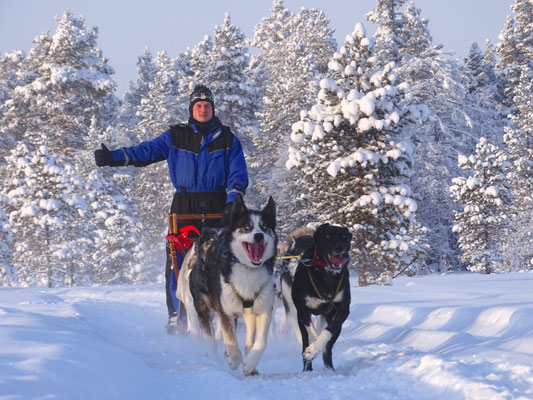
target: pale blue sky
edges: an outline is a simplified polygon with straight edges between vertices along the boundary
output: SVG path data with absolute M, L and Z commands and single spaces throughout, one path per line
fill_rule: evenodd
M 98 26 L 99 30 L 98 46 L 109 60 L 116 73 L 113 77 L 119 85 L 118 94 L 122 95 L 128 86 L 128 81 L 136 79 L 136 67 L 137 57 L 142 54 L 146 45 L 155 53 L 164 49 L 172 57 L 187 48 L 195 45 L 207 34 L 212 35 L 215 25 L 222 24 L 225 13 L 229 12 L 233 22 L 250 38 L 253 34 L 253 28 L 262 17 L 269 15 L 272 0 L 187 0 L 92 0 L 88 1 L 60 0 L 0 0 L 0 54 L 18 49 L 28 51 L 32 46 L 32 38 L 47 30 L 54 31 L 56 27 L 54 16 L 61 16 L 68 7 L 76 16 L 83 15 L 89 27 Z M 471 44 L 476 40 L 482 47 L 486 38 L 496 42 L 510 12 L 509 8 L 514 0 L 415 0 L 415 4 L 429 21 L 429 28 L 435 42 L 443 44 L 446 51 L 453 52 L 462 58 L 466 55 Z M 296 13 L 301 8 L 321 8 L 330 20 L 330 26 L 336 30 L 335 37 L 339 45 L 357 22 L 362 22 L 370 33 L 375 30 L 363 15 L 375 6 L 377 0 L 285 0 L 284 5 Z

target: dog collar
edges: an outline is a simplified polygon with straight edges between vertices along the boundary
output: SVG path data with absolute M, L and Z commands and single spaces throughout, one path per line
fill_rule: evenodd
M 267 271 L 271 276 L 273 273 L 273 268 L 272 263 L 273 265 L 273 260 L 268 260 L 262 264 L 267 270 Z M 244 265 L 238 258 L 233 255 L 232 256 L 232 262 L 236 262 Z
M 312 263 L 314 266 L 327 267 L 328 265 L 328 264 L 322 261 L 317 258 L 317 251 L 315 247 Z

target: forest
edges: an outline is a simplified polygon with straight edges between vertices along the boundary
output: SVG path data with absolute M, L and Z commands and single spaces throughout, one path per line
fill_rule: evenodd
M 169 202 L 173 192 L 164 161 L 147 167 L 96 168 L 93 152 L 103 143 L 114 149 L 153 139 L 174 124 L 188 120 L 189 92 L 200 82 L 214 91 L 217 116 L 243 143 L 250 179 L 245 202 L 261 206 L 272 195 L 277 204 L 280 241 L 298 227 L 326 222 L 347 226 L 353 234 L 352 265 L 357 272 L 359 285 L 388 284 L 399 275 L 433 274 L 466 269 L 485 274 L 533 270 L 533 3 L 529 0 L 515 0 L 502 24 L 499 42 L 472 43 L 468 56 L 461 60 L 433 41 L 429 22 L 415 3 L 404 0 L 376 0 L 376 6 L 366 14 L 367 22 L 356 22 L 342 43 L 336 43 L 328 17 L 319 9 L 303 9 L 294 14 L 279 0 L 274 1 L 269 14 L 256 23 L 253 37 L 246 37 L 228 15 L 200 43 L 175 55 L 146 48 L 137 61 L 138 76 L 120 100 L 116 93 L 115 72 L 98 45 L 98 21 L 87 21 L 67 10 L 57 20 L 57 30 L 35 36 L 31 50 L 0 54 L 0 286 L 81 286 L 97 284 L 133 284 L 162 281 Z M 369 37 L 364 24 L 375 25 L 375 33 Z

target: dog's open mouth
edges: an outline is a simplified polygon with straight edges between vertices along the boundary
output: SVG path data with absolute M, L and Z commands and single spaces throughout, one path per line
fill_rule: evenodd
M 349 256 L 346 254 L 334 255 L 336 254 L 329 254 L 328 257 L 331 266 L 335 268 L 340 268 L 349 260 Z
M 243 242 L 243 246 L 251 262 L 256 265 L 260 265 L 262 262 L 263 255 L 266 249 L 267 245 L 264 243 L 255 243 Z

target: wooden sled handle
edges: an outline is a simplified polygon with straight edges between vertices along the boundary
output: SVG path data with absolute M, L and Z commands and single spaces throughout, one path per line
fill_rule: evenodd
M 175 214 L 169 214 L 169 221 L 171 217 L 176 222 L 180 221 L 193 220 L 199 220 L 218 219 L 222 218 L 222 213 L 208 214 L 177 214 L 173 213 Z M 175 233 L 177 232 L 173 232 L 171 233 Z

